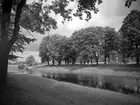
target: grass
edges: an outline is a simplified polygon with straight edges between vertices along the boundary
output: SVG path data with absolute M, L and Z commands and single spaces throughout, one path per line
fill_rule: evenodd
M 94 105 L 92 104 L 97 105 L 140 105 L 140 98 L 123 94 L 115 92 L 93 88 L 84 87 L 82 86 L 64 82 L 60 82 L 53 80 L 43 78 L 35 76 L 26 75 L 20 74 L 9 73 L 8 78 L 7 97 L 5 97 L 6 101 L 6 105 Z
M 94 67 L 100 69 L 111 69 L 117 71 L 126 71 L 131 72 L 135 71 L 136 72 L 140 72 L 140 65 L 132 64 L 97 64 L 99 65 L 94 64 L 90 65 L 91 64 L 87 65 L 83 65 L 78 64 L 74 65 L 56 65 L 52 66 L 54 65 L 48 65 L 50 66 L 46 65 L 41 67 L 58 67 L 56 68 L 62 67 L 66 69 L 69 69 L 73 71 L 74 70 L 75 70 L 87 67 Z

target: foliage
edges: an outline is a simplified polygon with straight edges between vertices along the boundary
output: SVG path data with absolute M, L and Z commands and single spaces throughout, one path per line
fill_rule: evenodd
M 74 59 L 74 55 L 71 53 L 74 53 L 74 51 L 71 47 L 71 45 L 69 39 L 67 37 L 55 34 L 53 35 L 44 37 L 40 45 L 39 50 L 39 55 L 41 58 L 42 62 L 43 62 L 47 61 L 49 65 L 50 60 L 51 61 L 52 61 L 54 65 L 54 63 L 56 60 L 60 65 L 62 60 L 63 60 L 67 61 L 66 62 L 70 60 L 73 61 Z
M 101 4 L 102 2 L 102 0 L 80 0 L 74 1 L 76 0 L 69 0 L 71 1 L 67 0 L 54 0 L 56 1 L 52 1 L 52 6 L 51 4 L 50 9 L 54 11 L 56 15 L 57 14 L 61 14 L 60 15 L 65 18 L 64 19 L 63 23 L 65 20 L 71 20 L 72 18 L 72 17 L 71 13 L 73 12 L 73 15 L 80 18 L 81 19 L 83 19 L 83 14 L 86 14 L 86 16 L 85 20 L 88 21 L 90 18 L 91 20 L 91 11 L 95 11 L 93 12 L 96 13 L 98 12 L 98 9 L 96 5 L 94 4 Z M 76 11 L 74 12 L 72 11 L 73 10 L 68 8 L 67 10 L 66 8 L 70 2 L 76 2 L 77 6 L 76 4 Z M 45 0 L 41 0 L 43 1 Z
M 80 55 L 78 55 L 81 60 L 85 63 L 87 61 L 91 60 L 91 63 L 94 58 L 96 62 L 98 65 L 98 58 L 100 54 L 100 50 L 101 46 L 100 47 L 102 40 L 103 32 L 103 28 L 101 27 L 87 27 L 89 28 L 82 29 L 78 31 L 74 32 L 71 38 L 72 38 L 74 47 L 77 52 Z
M 18 69 L 24 69 L 25 65 L 21 63 L 21 64 L 18 65 Z
M 109 27 L 105 27 L 104 30 L 104 34 L 102 46 L 103 46 L 102 50 L 104 55 L 105 61 L 105 65 L 106 63 L 106 58 L 108 58 L 110 62 L 111 53 L 112 54 L 117 51 L 118 51 L 117 47 L 118 48 L 117 38 L 118 40 L 117 36 L 118 38 L 117 33 L 114 28 Z
M 35 58 L 31 55 L 29 56 L 28 56 L 26 60 L 26 64 L 29 64 L 27 65 L 32 66 L 35 62 Z
M 131 58 L 135 57 L 136 58 L 136 62 L 139 63 L 140 51 L 140 11 L 136 10 L 132 10 L 127 16 L 124 20 L 123 23 L 122 27 L 120 29 L 121 44 L 121 48 L 120 48 L 123 55 L 123 56 L 127 57 L 131 57 Z
M 87 27 L 89 28 L 82 29 L 74 32 L 70 38 L 66 38 L 66 37 L 55 34 L 56 35 L 47 36 L 44 38 L 43 39 L 40 45 L 39 50 L 39 56 L 41 57 L 42 61 L 43 62 L 47 61 L 49 65 L 49 63 L 51 60 L 54 64 L 54 61 L 57 61 L 59 65 L 60 63 L 61 65 L 61 61 L 65 61 L 66 64 L 71 64 L 69 63 L 75 64 L 78 59 L 80 62 L 85 64 L 86 63 L 93 62 L 94 59 L 98 65 L 98 62 L 99 58 L 103 55 L 109 55 L 114 52 L 113 51 L 117 50 L 116 47 L 117 44 L 116 43 L 117 32 L 112 28 L 108 27 Z M 106 47 L 103 46 L 106 45 Z
M 24 44 L 26 43 L 30 44 L 28 43 L 32 42 L 36 40 L 33 38 L 28 38 L 20 32 L 19 35 L 12 35 L 16 33 L 13 33 L 17 26 L 16 27 L 17 22 L 20 26 L 21 29 L 21 27 L 25 29 L 29 32 L 29 30 L 33 32 L 45 33 L 45 31 L 49 31 L 52 27 L 52 29 L 56 29 L 57 28 L 57 24 L 55 20 L 51 17 L 50 18 L 49 13 L 51 13 L 51 11 L 55 12 L 55 14 L 60 14 L 64 19 L 63 23 L 66 20 L 71 20 L 72 18 L 71 12 L 73 15 L 78 17 L 81 19 L 83 19 L 83 14 L 86 14 L 87 16 L 85 20 L 87 20 L 91 19 L 91 11 L 93 11 L 96 13 L 99 11 L 95 4 L 101 4 L 102 2 L 102 0 L 79 0 L 77 1 L 73 0 L 67 1 L 69 0 L 60 0 L 52 1 L 52 3 L 48 3 L 48 1 L 46 0 L 41 0 L 32 2 L 34 3 L 28 4 L 22 4 L 25 6 L 21 7 L 22 11 L 20 14 L 20 11 L 19 13 L 17 8 L 21 6 L 20 4 L 24 2 L 26 2 L 26 0 L 22 0 L 18 1 L 12 0 L 12 2 L 8 2 L 9 6 L 8 6 L 3 7 L 8 10 L 12 9 L 11 16 L 11 21 L 9 25 L 12 27 L 9 33 L 10 39 L 14 40 L 12 42 L 13 44 L 11 49 L 11 53 L 19 51 L 19 52 L 23 52 L 24 48 Z M 77 2 L 76 5 L 77 10 L 74 12 L 73 11 L 71 8 L 67 8 L 70 2 Z M 135 0 L 126 0 L 126 6 L 128 6 L 129 7 L 133 1 L 137 1 Z M 20 19 L 19 23 L 13 18 L 20 18 Z M 43 5 L 43 2 L 46 2 L 47 5 Z M 17 31 L 16 34 L 18 34 L 19 30 L 17 30 Z M 4 4 L 2 0 L 1 2 Z M 0 13 L 1 15 L 3 14 L 1 13 Z M 9 4 L 12 3 L 14 4 Z M 14 5 L 12 6 L 9 5 Z M 20 15 L 21 13 L 21 17 Z M 15 42 L 16 40 L 16 44 Z
M 131 6 L 132 2 L 136 2 L 138 0 L 126 0 L 125 6 L 129 8 Z

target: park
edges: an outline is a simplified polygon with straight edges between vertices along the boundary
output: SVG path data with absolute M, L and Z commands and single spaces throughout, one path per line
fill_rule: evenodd
M 114 0 L 110 1 L 104 0 L 37 0 L 0 0 L 0 75 L 0 105 L 140 105 L 140 9 L 138 5 L 140 2 L 137 0 L 128 0 L 118 1 Z M 113 4 L 107 7 L 108 3 Z

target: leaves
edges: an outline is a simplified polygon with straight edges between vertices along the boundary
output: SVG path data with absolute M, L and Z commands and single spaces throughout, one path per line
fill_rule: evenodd
M 25 5 L 23 11 L 21 20 L 21 24 L 23 25 L 25 29 L 30 30 L 33 32 L 38 32 L 42 34 L 46 33 L 45 32 L 45 31 L 49 31 L 52 27 L 52 29 L 56 29 L 57 28 L 57 24 L 55 20 L 51 17 L 49 15 L 50 11 L 47 9 L 50 7 L 44 7 L 43 9 L 43 5 L 42 3 L 34 2 L 33 3 L 29 5 Z
M 129 8 L 131 6 L 132 2 L 136 2 L 138 0 L 126 0 L 125 6 Z
M 27 65 L 32 66 L 35 62 L 35 58 L 31 55 L 29 56 L 28 56 L 26 60 L 26 64 L 29 64 Z
M 96 6 L 97 3 L 98 5 L 102 3 L 102 0 L 55 0 L 53 1 L 52 2 L 52 3 L 49 7 L 50 10 L 54 11 L 55 14 L 59 14 L 63 17 L 64 21 L 63 22 L 67 20 L 70 21 L 68 20 L 72 20 L 72 15 L 70 14 L 74 14 L 73 15 L 80 18 L 81 19 L 83 19 L 83 14 L 86 14 L 86 16 L 85 20 L 88 21 L 90 18 L 91 20 L 91 11 L 95 11 L 93 12 L 96 13 L 99 11 L 97 7 Z M 68 7 L 70 2 L 74 2 L 78 5 L 75 6 L 77 6 L 76 8 L 76 12 L 73 13 L 73 10 L 70 8 L 66 8 Z
M 126 17 L 123 22 L 123 24 L 121 28 L 120 27 L 120 31 L 121 35 L 120 33 L 122 39 L 121 42 L 121 51 L 123 55 L 125 52 L 125 56 L 128 57 L 133 57 L 140 56 L 140 53 L 138 53 L 140 44 L 140 11 L 136 10 L 132 10 Z
M 59 62 L 59 61 L 66 60 L 75 59 L 75 57 L 76 53 L 72 47 L 72 45 L 69 38 L 67 38 L 67 37 L 55 34 L 53 35 L 44 37 L 40 45 L 39 50 L 39 55 L 44 62 L 46 61 L 55 60 Z

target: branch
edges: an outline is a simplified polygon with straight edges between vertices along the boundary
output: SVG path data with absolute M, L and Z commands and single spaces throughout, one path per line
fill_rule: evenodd
M 23 28 L 33 37 L 33 36 L 30 31 L 26 29 L 24 25 L 22 23 L 19 25 Z
M 33 12 L 30 8 L 29 9 L 27 5 L 24 5 L 25 8 L 29 10 L 33 15 L 34 13 L 34 15 L 41 23 L 45 23 Z
M 17 6 L 15 19 L 14 26 L 13 35 L 10 41 L 10 47 L 9 52 L 11 48 L 17 39 L 19 30 L 20 29 L 19 24 L 20 20 L 20 16 L 22 12 L 22 9 L 26 2 L 26 0 L 22 0 Z

